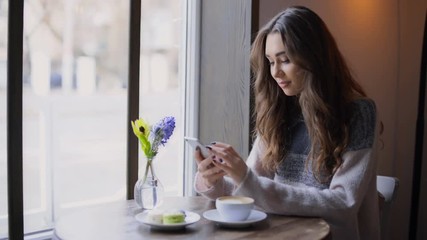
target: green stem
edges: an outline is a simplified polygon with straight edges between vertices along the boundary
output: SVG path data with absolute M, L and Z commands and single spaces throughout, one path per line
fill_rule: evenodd
M 150 171 L 153 178 L 154 176 L 153 167 L 151 165 L 151 160 L 150 163 Z
M 157 185 L 153 187 L 153 193 L 152 191 L 153 199 L 153 205 L 156 206 L 157 204 Z M 151 180 L 154 180 L 154 175 L 153 168 L 154 167 L 150 166 L 151 175 L 153 179 Z M 151 161 L 150 164 L 151 166 Z
M 148 171 L 150 168 L 151 173 L 153 174 L 151 166 L 152 160 L 153 159 L 148 158 L 147 161 L 144 175 L 143 180 L 143 182 L 145 182 L 148 175 Z
M 151 176 L 154 177 L 154 174 L 152 166 L 151 166 L 153 158 L 147 158 L 147 161 L 144 175 L 143 182 L 144 183 L 145 183 L 148 175 L 148 171 L 150 170 Z M 152 190 L 153 206 L 156 206 L 157 204 L 157 190 L 155 186 Z M 151 178 L 150 180 L 152 180 Z

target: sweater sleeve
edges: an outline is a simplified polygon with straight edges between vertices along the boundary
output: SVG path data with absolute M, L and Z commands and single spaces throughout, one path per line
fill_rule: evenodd
M 236 188 L 236 187 L 231 179 L 225 176 L 222 180 L 219 180 L 215 185 L 210 188 L 206 187 L 203 183 L 201 177 L 197 171 L 195 177 L 194 188 L 196 192 L 208 198 L 213 200 L 220 196 L 232 195 Z M 254 174 L 257 176 L 262 176 L 268 179 L 273 179 L 274 175 L 274 172 L 269 172 L 264 170 L 261 165 L 261 158 L 260 154 L 262 151 L 263 147 L 260 141 L 257 137 L 254 142 L 253 147 L 245 163 L 248 165 L 248 170 L 245 177 L 243 182 L 245 182 L 250 174 Z
M 253 170 L 249 171 L 245 180 L 234 192 L 235 195 L 245 195 L 254 198 L 257 205 L 261 208 L 270 213 L 289 215 L 308 216 L 316 216 L 321 217 L 328 221 L 330 224 L 345 225 L 357 224 L 357 216 L 359 208 L 372 182 L 376 176 L 376 127 L 375 106 L 372 102 L 367 108 L 356 113 L 357 117 L 351 124 L 356 125 L 351 131 L 350 135 L 351 139 L 350 144 L 353 147 L 343 154 L 343 163 L 334 175 L 328 189 L 319 189 L 314 187 L 300 186 L 295 186 L 275 181 L 266 177 L 258 176 Z
M 267 178 L 256 175 L 253 171 L 249 171 L 248 175 L 244 182 L 235 190 L 234 195 L 245 195 L 254 198 L 258 206 L 270 213 L 289 215 L 310 216 L 316 216 L 324 218 L 331 222 L 338 222 L 342 219 L 355 216 L 365 194 L 369 183 L 375 175 L 375 164 L 372 158 L 373 153 L 372 149 L 357 150 L 359 151 L 347 152 L 344 157 L 345 162 L 335 174 L 328 189 L 320 189 L 313 187 L 299 187 L 277 182 Z

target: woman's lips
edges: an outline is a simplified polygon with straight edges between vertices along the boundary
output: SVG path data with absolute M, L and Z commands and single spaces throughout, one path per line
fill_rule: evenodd
M 281 88 L 285 88 L 289 86 L 291 82 L 292 81 L 279 81 L 278 83 Z

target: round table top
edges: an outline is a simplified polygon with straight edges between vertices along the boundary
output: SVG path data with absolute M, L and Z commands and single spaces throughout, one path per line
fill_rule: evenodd
M 136 204 L 133 200 L 124 201 L 115 203 L 105 204 L 82 210 L 60 217 L 57 222 L 55 228 L 55 239 L 124 239 L 128 240 L 137 239 L 208 239 L 215 235 L 215 239 L 258 239 L 262 238 L 269 239 L 330 239 L 330 227 L 322 218 L 293 217 L 268 214 L 266 219 L 244 228 L 231 228 L 221 226 L 203 217 L 203 213 L 208 210 L 214 209 L 214 202 L 202 197 L 169 197 L 164 199 L 164 202 L 162 206 L 166 206 L 194 212 L 201 216 L 199 221 L 184 228 L 179 230 L 169 231 L 158 230 L 137 221 L 134 217 L 143 211 Z

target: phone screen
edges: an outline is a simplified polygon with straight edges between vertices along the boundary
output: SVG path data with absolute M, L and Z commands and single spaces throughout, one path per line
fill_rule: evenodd
M 189 137 L 184 137 L 185 141 L 191 146 L 192 146 L 194 150 L 195 150 L 197 146 L 199 147 L 203 156 L 205 157 L 209 156 L 209 151 L 206 147 L 206 146 L 201 143 L 197 138 Z

